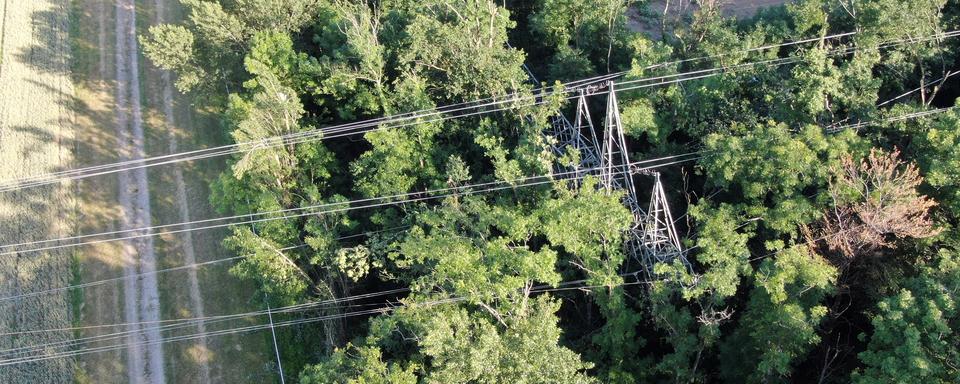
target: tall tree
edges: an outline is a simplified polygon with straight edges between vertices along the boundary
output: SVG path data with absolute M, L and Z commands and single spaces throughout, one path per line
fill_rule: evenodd
M 826 314 L 827 308 L 820 303 L 833 289 L 832 283 L 836 278 L 836 269 L 804 245 L 779 250 L 772 258 L 763 261 L 754 276 L 756 283 L 750 294 L 750 300 L 736 330 L 724 340 L 721 350 L 721 367 L 723 376 L 732 381 L 743 381 L 755 383 L 779 381 L 791 375 L 792 369 L 799 359 L 819 341 L 817 326 Z
M 941 249 L 929 265 L 921 265 L 919 275 L 909 280 L 899 292 L 883 299 L 878 303 L 871 320 L 873 331 L 870 335 L 861 335 L 868 343 L 867 350 L 858 355 L 865 366 L 853 373 L 852 378 L 855 383 L 904 383 L 917 382 L 940 383 L 956 382 L 960 377 L 960 337 L 957 332 L 960 326 L 960 312 L 957 305 L 960 294 L 960 266 L 955 249 Z

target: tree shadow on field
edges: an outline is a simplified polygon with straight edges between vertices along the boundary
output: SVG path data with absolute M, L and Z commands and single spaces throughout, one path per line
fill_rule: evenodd
M 53 6 L 60 9 L 33 12 L 30 17 L 30 25 L 34 44 L 21 50 L 15 56 L 19 61 L 40 72 L 65 76 L 70 76 L 70 55 L 71 49 L 69 31 L 70 19 L 68 15 L 69 0 L 52 0 Z
M 65 250 L 54 250 L 38 252 L 17 251 L 47 244 L 0 248 L 0 297 L 11 298 L 0 302 L 0 330 L 9 331 L 62 327 L 70 324 L 70 306 L 66 295 L 17 296 L 65 285 L 69 283 L 70 253 Z M 67 236 L 69 232 L 68 217 L 69 213 L 61 210 L 61 205 L 56 203 L 59 185 L 0 193 L 0 243 L 7 245 L 37 241 Z M 16 365 L 0 370 L 0 382 L 59 382 L 72 376 L 72 366 L 69 358 L 57 361 L 37 362 Z M 68 340 L 70 333 L 52 333 L 0 338 L 0 349 L 5 349 Z
M 77 10 L 89 5 L 90 1 L 50 0 L 11 0 L 7 8 L 21 7 L 15 23 L 20 32 L 21 45 L 11 46 L 6 58 L 20 68 L 21 75 L 8 77 L 14 90 L 4 102 L 27 110 L 0 124 L 0 139 L 9 140 L 7 163 L 0 166 L 14 168 L 0 182 L 74 169 L 78 167 L 116 162 L 119 157 L 114 131 L 116 114 L 112 99 L 112 83 L 96 77 L 98 35 L 85 30 Z M 0 193 L 0 332 L 67 327 L 81 316 L 91 318 L 90 323 L 118 323 L 123 319 L 93 314 L 74 308 L 85 303 L 100 310 L 116 307 L 115 300 L 102 292 L 116 295 L 120 288 L 111 285 L 96 293 L 82 291 L 79 305 L 72 292 L 59 291 L 7 300 L 1 299 L 65 287 L 75 283 L 120 276 L 119 269 L 131 261 L 116 258 L 119 252 L 111 246 L 67 247 L 33 253 L 32 248 L 72 244 L 53 242 L 7 247 L 3 246 L 114 230 L 119 216 L 116 204 L 116 175 L 108 175 L 66 183 L 58 183 Z M 47 361 L 0 368 L 0 383 L 72 382 L 76 362 L 83 366 L 83 360 L 56 359 Z M 0 349 L 67 340 L 76 335 L 69 332 L 0 337 Z M 122 370 L 122 353 L 99 354 L 111 371 L 94 377 L 115 379 Z M 82 265 L 73 269 L 74 257 L 82 259 Z M 47 163 L 35 161 L 35 157 L 46 157 Z M 104 301 L 93 306 L 92 300 Z
M 4 182 L 43 173 L 53 172 L 69 166 L 73 137 L 59 137 L 67 121 L 70 99 L 60 87 L 68 86 L 69 56 L 65 12 L 57 13 L 57 7 L 66 8 L 67 0 L 57 0 L 52 10 L 26 14 L 32 1 L 8 1 L 5 11 L 9 14 L 4 26 L 7 33 L 15 30 L 20 41 L 8 40 L 9 55 L 3 69 L 13 68 L 13 72 L 4 72 L 4 121 L 0 122 L 0 134 L 2 138 Z M 29 295 L 33 293 L 65 286 L 70 283 L 71 249 L 30 250 L 59 243 L 39 241 L 68 237 L 73 234 L 73 204 L 67 187 L 62 185 L 48 185 L 0 192 L 0 299 L 0 330 L 13 332 L 34 329 L 69 327 L 71 321 L 70 302 L 66 294 Z M 73 377 L 73 363 L 69 358 L 20 364 L 0 369 L 0 383 L 65 382 Z M 0 349 L 6 349 L 68 340 L 72 334 L 57 332 L 0 337 Z M 23 42 L 27 35 L 35 40 Z
M 116 115 L 110 100 L 105 99 L 111 95 L 104 95 L 100 98 L 90 97 L 81 98 L 76 95 L 66 93 L 59 89 L 35 80 L 28 80 L 34 86 L 44 90 L 45 95 L 52 98 L 73 117 L 72 121 L 51 121 L 47 124 L 66 124 L 68 129 L 72 129 L 74 133 L 75 147 L 74 152 L 94 153 L 98 159 L 107 159 L 111 163 L 120 159 L 117 150 L 116 139 L 111 128 L 115 122 Z M 85 121 L 96 125 L 96 131 L 79 129 L 80 123 Z M 61 169 L 51 169 L 46 172 L 53 172 L 70 169 L 78 164 L 71 164 Z M 39 137 L 42 133 L 31 130 Z M 57 138 L 49 133 L 49 139 Z M 102 87 L 110 87 L 105 82 Z
M 4 132 L 8 135 L 12 132 L 20 133 L 27 137 L 30 140 L 39 143 L 47 143 L 56 140 L 55 135 L 45 129 L 31 125 L 17 125 L 3 128 L 10 132 Z M 39 144 L 35 146 L 24 146 L 19 149 L 19 157 L 22 159 L 26 159 L 35 153 L 42 152 L 42 148 Z

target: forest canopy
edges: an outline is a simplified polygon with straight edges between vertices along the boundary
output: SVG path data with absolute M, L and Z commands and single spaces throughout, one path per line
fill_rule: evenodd
M 715 1 L 698 1 L 689 14 L 665 18 L 642 1 L 338 0 L 181 0 L 188 14 L 183 23 L 154 26 L 140 40 L 151 63 L 177 74 L 177 88 L 220 116 L 223 137 L 245 149 L 211 185 L 211 202 L 224 216 L 296 210 L 302 214 L 233 227 L 223 245 L 243 257 L 230 271 L 259 288 L 252 301 L 267 300 L 275 307 L 334 300 L 303 315 L 323 319 L 281 331 L 285 374 L 306 383 L 498 383 L 771 382 L 944 383 L 960 381 L 960 270 L 960 111 L 953 108 L 957 94 L 958 6 L 944 0 L 801 0 L 761 10 L 750 18 L 729 18 Z M 610 125 L 610 91 L 615 89 L 625 153 L 632 160 L 663 159 L 642 172 L 620 174 L 614 188 L 598 169 L 564 172 L 588 156 L 553 133 L 560 117 L 588 122 L 577 134 L 602 137 Z M 660 180 L 683 256 L 650 260 L 639 257 L 629 235 L 643 221 L 629 201 L 646 212 Z M 262 143 L 278 136 L 316 139 Z

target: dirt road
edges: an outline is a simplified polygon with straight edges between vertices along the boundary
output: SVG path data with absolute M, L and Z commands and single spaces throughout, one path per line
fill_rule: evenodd
M 170 72 L 161 70 L 162 104 L 164 126 L 167 136 L 169 153 L 175 153 L 179 151 L 174 108 L 174 92 Z M 186 186 L 181 165 L 177 164 L 172 167 L 176 192 L 176 203 L 180 221 L 186 223 L 191 221 L 190 206 L 186 191 Z M 187 270 L 188 292 L 194 317 L 203 318 L 205 313 L 196 267 Z M 207 384 L 211 382 L 210 370 L 208 362 L 210 358 L 206 337 L 200 337 L 198 341 L 199 351 L 198 362 L 199 370 L 197 379 L 200 384 Z M 188 231 L 182 234 L 181 247 L 183 255 L 183 264 L 188 265 L 196 264 L 197 260 L 192 233 Z M 165 5 L 166 0 L 155 0 L 156 24 L 165 23 L 168 17 Z M 205 321 L 199 321 L 196 327 L 197 333 L 202 335 L 206 333 Z M 186 228 L 190 228 L 189 224 Z
M 116 74 L 117 145 L 122 160 L 141 159 L 145 156 L 143 120 L 140 89 L 139 52 L 137 37 L 135 4 L 133 0 L 116 0 L 116 48 L 115 52 Z M 124 248 L 124 258 L 133 261 L 125 264 L 124 275 L 132 276 L 124 283 L 125 322 L 158 324 L 160 320 L 160 300 L 156 273 L 156 259 L 153 237 L 143 237 L 129 242 Z M 162 339 L 159 329 L 153 326 L 147 326 L 137 330 L 128 339 L 127 355 L 128 361 L 127 371 L 129 382 L 136 383 L 162 384 L 166 381 Z M 150 228 L 152 221 L 149 190 L 146 168 L 120 173 L 118 196 L 122 213 L 121 229 Z M 131 277 L 139 274 L 139 278 Z
M 172 86 L 172 76 L 152 67 L 138 51 L 136 36 L 146 33 L 148 25 L 185 17 L 177 0 L 75 0 L 76 29 L 71 33 L 77 94 L 80 164 L 92 165 L 223 144 L 217 117 L 196 110 L 191 96 L 178 94 Z M 203 231 L 173 235 L 160 235 L 148 241 L 104 244 L 84 248 L 80 253 L 82 262 L 81 282 L 95 281 L 175 267 L 177 271 L 144 276 L 151 279 L 124 279 L 119 283 L 84 289 L 81 326 L 92 326 L 81 333 L 84 337 L 108 334 L 116 330 L 97 325 L 189 318 L 250 311 L 249 296 L 253 288 L 228 274 L 229 262 L 194 268 L 177 267 L 235 256 L 220 245 L 226 231 Z M 180 383 L 237 382 L 259 382 L 270 375 L 261 364 L 272 356 L 262 335 L 239 334 L 170 343 L 145 342 L 149 340 L 162 340 L 159 334 L 144 333 L 152 326 L 124 328 L 135 332 L 123 343 L 135 342 L 122 350 L 81 356 L 77 376 L 85 378 L 80 382 L 173 382 Z M 220 160 L 167 166 L 84 180 L 77 185 L 83 200 L 80 234 L 210 218 L 216 215 L 209 203 L 209 181 L 223 171 L 224 163 Z M 204 325 L 162 334 L 163 338 L 219 329 L 230 324 Z

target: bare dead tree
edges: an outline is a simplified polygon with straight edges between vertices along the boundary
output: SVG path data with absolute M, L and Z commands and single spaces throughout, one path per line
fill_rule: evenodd
M 847 260 L 882 247 L 891 248 L 895 245 L 889 240 L 891 236 L 895 238 L 924 238 L 940 233 L 929 217 L 928 210 L 936 205 L 934 201 L 918 193 L 916 187 L 923 181 L 915 164 L 907 164 L 900 160 L 899 149 L 887 154 L 874 148 L 866 158 L 857 163 L 849 156 L 842 159 L 829 188 L 835 207 L 825 212 L 819 231 L 828 248 L 845 256 Z

